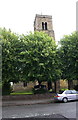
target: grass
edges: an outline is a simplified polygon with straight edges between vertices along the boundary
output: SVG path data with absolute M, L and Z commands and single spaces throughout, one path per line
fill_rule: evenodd
M 19 92 L 14 92 L 9 95 L 29 95 L 34 93 L 31 91 L 21 91 Z

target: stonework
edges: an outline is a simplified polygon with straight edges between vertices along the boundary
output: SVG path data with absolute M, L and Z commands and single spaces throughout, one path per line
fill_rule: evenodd
M 48 15 L 40 15 L 36 14 L 34 22 L 34 31 L 43 31 L 49 35 L 49 36 L 53 37 L 54 41 L 55 39 L 55 37 L 53 27 L 52 20 L 52 16 Z
M 24 86 L 23 82 L 18 82 L 20 83 L 14 83 L 12 89 L 13 87 L 13 91 L 17 92 L 24 91 L 31 91 L 34 86 L 36 83 L 37 82 L 31 82 L 27 83 L 27 86 Z

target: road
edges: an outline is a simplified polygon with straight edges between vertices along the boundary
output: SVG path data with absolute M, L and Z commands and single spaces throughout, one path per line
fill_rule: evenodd
M 76 107 L 78 103 L 78 102 L 70 102 L 66 103 L 56 103 L 42 104 L 27 105 L 17 106 L 7 106 L 2 108 L 2 118 L 24 118 L 37 116 L 41 116 L 55 114 L 59 114 L 64 116 L 68 118 L 76 118 L 76 114 L 77 110 L 76 112 Z

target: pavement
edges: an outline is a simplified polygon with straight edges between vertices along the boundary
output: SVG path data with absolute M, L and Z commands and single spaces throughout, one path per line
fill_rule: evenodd
M 18 106 L 27 105 L 40 104 L 48 104 L 54 102 L 53 96 L 52 98 L 46 99 L 48 98 L 44 99 L 40 99 L 30 100 L 22 100 L 24 99 L 20 100 L 10 100 L 4 101 L 6 100 L 2 101 L 2 107 L 13 106 Z M 49 115 L 46 116 L 45 114 L 45 116 L 41 116 L 37 117 L 39 116 L 35 117 L 30 117 L 26 119 L 33 120 L 40 120 L 38 119 L 42 120 L 40 119 L 44 120 L 46 119 L 46 120 L 50 119 L 48 120 L 56 120 L 54 119 L 59 120 L 57 119 L 61 120 L 59 119 L 66 120 L 77 120 L 75 118 L 71 119 L 68 118 L 60 114 L 53 114 Z M 21 120 L 21 117 L 20 119 L 18 118 L 14 118 L 16 119 L 12 118 L 14 119 L 10 118 L 9 120 Z M 2 120 L 8 120 L 8 118 L 2 118 Z M 25 119 L 27 118 L 22 118 Z M 1 103 L 0 105 L 1 107 Z
M 69 119 L 59 114 L 50 114 L 52 115 L 39 116 L 35 117 L 23 118 L 9 118 L 9 120 L 77 120 L 75 118 L 71 119 Z M 8 118 L 2 118 L 2 120 L 8 120 Z
M 43 99 L 39 100 L 41 99 L 37 100 L 39 99 L 35 100 L 12 100 L 8 101 L 10 100 L 6 101 L 2 101 L 2 107 L 7 106 L 15 106 L 26 105 L 39 104 L 46 104 L 47 103 L 48 104 L 54 101 L 53 98 L 48 98 L 50 99 Z M 1 107 L 1 102 L 0 105 Z

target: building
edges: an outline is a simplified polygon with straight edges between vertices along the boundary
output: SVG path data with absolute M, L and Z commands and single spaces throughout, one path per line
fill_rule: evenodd
M 54 41 L 55 39 L 55 37 L 53 27 L 52 20 L 52 16 L 48 15 L 40 15 L 36 14 L 34 22 L 34 31 L 43 31 L 49 35 L 49 36 L 53 37 Z
M 43 31 L 49 35 L 51 38 L 52 36 L 55 41 L 55 36 L 53 28 L 52 17 L 53 16 L 47 15 L 40 15 L 36 14 L 34 22 L 34 31 Z M 38 81 L 34 82 L 35 83 L 32 82 L 26 83 L 26 85 L 22 82 L 20 82 L 16 84 L 13 85 L 14 92 L 15 91 L 27 90 L 27 91 L 32 89 L 35 84 L 36 86 L 37 82 Z M 67 82 L 62 80 L 59 81 L 59 79 L 56 83 L 56 89 L 58 92 L 60 88 L 67 88 Z M 52 83 L 53 89 L 55 87 L 54 84 L 55 83 Z M 47 82 L 43 83 L 41 83 L 45 85 L 46 84 L 47 86 Z

